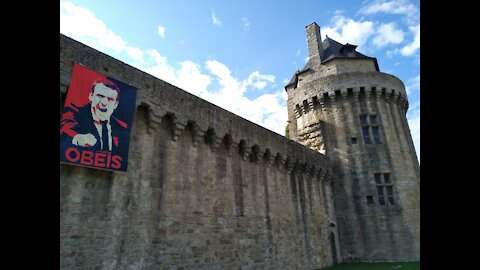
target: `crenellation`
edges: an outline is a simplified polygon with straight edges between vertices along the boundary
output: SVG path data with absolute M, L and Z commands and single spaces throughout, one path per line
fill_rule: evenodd
M 390 101 L 390 99 L 392 94 L 392 90 L 389 88 L 382 88 L 382 92 L 384 89 L 385 100 L 388 104 Z
M 267 166 L 267 167 L 271 167 L 274 163 L 275 160 L 271 153 L 271 152 L 270 148 L 266 148 L 266 149 L 263 155 L 263 159 Z
M 222 144 L 223 140 L 223 137 L 219 137 L 215 135 L 213 138 L 211 145 L 211 150 L 214 152 L 216 152 Z
M 403 99 L 406 98 L 401 94 L 402 93 L 398 91 L 397 94 L 398 92 L 398 98 L 396 99 L 396 103 L 399 104 L 400 104 Z
M 314 95 L 311 99 L 313 109 L 312 107 L 312 110 L 316 110 L 314 109 L 318 108 L 319 104 L 319 99 L 317 95 Z
M 278 169 L 280 170 L 285 167 L 286 161 L 287 161 L 286 156 L 282 155 L 281 153 L 277 153 L 275 157 L 275 163 Z
M 309 111 L 313 112 L 315 109 L 315 103 L 313 98 L 316 98 L 316 96 L 311 99 L 308 99 L 308 103 Z
M 142 109 L 146 111 L 147 128 L 147 132 L 148 134 L 152 134 L 157 130 L 159 125 L 160 125 L 163 115 L 159 115 L 152 109 L 152 105 L 150 103 L 146 102 L 142 102 L 136 107 L 137 111 Z
M 324 168 L 321 167 L 317 169 L 314 174 L 316 178 L 319 182 L 320 183 L 323 178 L 324 174 L 324 170 L 325 172 Z
M 259 161 L 259 157 L 260 157 L 261 150 L 259 145 L 256 144 L 251 147 L 250 157 L 250 161 L 256 163 Z
M 228 154 L 229 152 L 229 155 L 231 151 L 230 151 L 232 148 L 233 140 L 231 135 L 227 133 L 223 137 L 222 142 Z
M 305 114 L 309 112 L 309 108 L 307 102 L 307 100 L 303 100 L 302 104 L 300 106 L 302 113 L 303 114 Z
M 360 91 L 362 92 L 362 89 L 365 95 L 366 100 L 369 101 L 371 100 L 371 96 L 372 90 L 370 87 L 360 87 Z
M 340 89 L 341 97 L 342 95 L 343 100 L 347 100 L 348 90 L 347 88 L 344 88 Z
M 321 110 L 325 110 L 325 97 L 322 95 L 320 95 L 318 101 L 319 99 L 320 107 L 321 105 Z
M 204 131 L 203 136 L 203 140 L 205 143 L 205 144 L 210 146 L 212 151 L 215 151 L 214 142 L 216 137 L 216 133 L 213 127 L 208 127 L 206 131 Z
M 302 114 L 301 112 L 303 111 L 301 110 L 299 104 L 296 104 L 295 109 L 294 107 L 294 111 L 296 118 L 299 118 Z
M 372 92 L 374 92 L 376 97 L 376 102 L 379 103 L 381 101 L 382 93 L 379 89 L 378 91 L 376 87 L 372 87 Z
M 193 134 L 193 141 L 192 146 L 194 147 L 198 147 L 200 142 L 204 141 L 205 139 L 206 130 L 202 130 L 198 125 L 194 125 Z
M 289 174 L 293 172 L 295 163 L 295 160 L 291 159 L 293 158 L 289 156 L 287 156 L 285 160 L 285 165 L 284 165 L 286 170 Z
M 328 175 L 328 171 L 326 170 L 322 170 L 319 175 L 319 179 L 321 183 L 326 184 L 327 181 L 329 176 Z
M 239 153 L 242 160 L 246 160 L 246 159 L 248 155 L 247 148 L 249 152 L 250 150 L 246 144 L 246 141 L 243 139 L 241 139 L 238 144 L 238 153 Z
M 173 122 L 173 127 L 172 140 L 177 142 L 178 138 L 184 129 L 186 125 L 186 124 L 183 123 L 179 121 L 177 122 Z
M 235 141 L 231 141 L 229 144 L 228 152 L 228 156 L 232 157 L 232 154 L 237 153 L 239 153 L 239 144 L 236 142 Z
M 332 92 L 327 92 L 327 97 L 329 97 L 331 101 L 331 105 L 334 106 L 336 105 L 336 92 L 334 91 L 330 91 Z
M 355 102 L 359 102 L 360 89 L 357 87 L 353 87 L 353 101 Z
M 391 98 L 392 102 L 396 103 L 398 98 L 399 98 L 399 92 L 394 90 L 393 88 L 392 90 L 392 96 Z

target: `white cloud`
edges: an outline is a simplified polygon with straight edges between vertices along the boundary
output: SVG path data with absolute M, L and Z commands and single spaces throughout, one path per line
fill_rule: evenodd
M 360 46 L 365 44 L 371 35 L 375 34 L 374 24 L 370 21 L 364 21 L 358 22 L 340 15 L 336 15 L 331 20 L 331 25 L 324 28 L 320 31 L 323 35 L 327 35 L 331 38 L 341 43 L 348 43 Z
M 248 29 L 250 27 L 250 23 L 248 19 L 249 18 L 243 17 L 241 19 L 243 23 L 244 28 Z
M 377 35 L 373 38 L 373 42 L 376 46 L 380 48 L 385 46 L 389 44 L 397 44 L 401 43 L 404 39 L 404 34 L 402 30 L 396 28 L 394 24 L 390 23 L 391 24 L 381 24 L 377 29 Z
M 219 26 L 220 28 L 222 25 L 222 23 L 216 16 L 215 10 L 212 9 L 212 13 L 211 15 L 212 19 L 212 23 L 215 25 Z
M 267 83 L 275 80 L 275 76 L 262 74 L 258 71 L 253 72 L 244 80 L 239 80 L 231 75 L 229 68 L 222 63 L 216 60 L 210 60 L 206 62 L 206 69 L 214 75 L 219 83 L 220 88 L 215 90 L 202 93 L 201 97 L 221 107 L 264 127 L 283 135 L 287 119 L 286 96 L 282 90 L 272 94 L 264 94 L 252 100 L 248 98 L 244 95 L 248 87 L 264 87 Z
M 202 74 L 200 66 L 194 62 L 188 61 L 179 62 L 180 68 L 178 69 L 174 69 L 176 68 L 167 63 L 167 58 L 163 56 L 156 50 L 146 50 L 146 58 L 136 62 L 134 66 L 154 76 L 170 83 L 180 88 L 197 96 L 206 91 L 209 84 L 211 83 L 211 79 L 208 75 Z
M 301 52 L 301 50 L 299 49 L 297 49 L 296 54 L 296 56 L 299 56 Z
M 396 0 L 388 1 L 382 0 L 378 0 L 361 8 L 359 11 L 360 14 L 370 15 L 380 13 L 406 15 L 408 20 L 409 24 L 414 24 L 412 23 L 418 22 L 419 16 L 419 11 L 418 7 L 413 4 L 408 0 Z
M 158 31 L 158 33 L 161 38 L 165 38 L 165 27 L 161 25 L 158 25 L 157 29 Z
M 130 57 L 135 60 L 139 60 L 143 58 L 144 54 L 142 50 L 138 48 L 132 47 L 126 47 L 125 49 Z
M 244 82 L 247 87 L 251 85 L 252 85 L 254 89 L 262 89 L 266 86 L 268 82 L 272 82 L 272 84 L 275 80 L 275 76 L 271 75 L 264 75 L 259 73 L 259 71 L 253 71 L 249 76 L 245 82 Z
M 420 25 L 415 25 L 417 26 L 409 27 L 409 29 L 413 32 L 414 36 L 414 39 L 411 43 L 404 47 L 400 50 L 400 53 L 405 56 L 410 56 L 414 55 L 417 50 L 420 49 Z
M 211 82 L 211 77 L 202 73 L 198 64 L 190 61 L 184 61 L 180 63 L 181 68 L 176 71 L 177 77 L 175 83 L 177 86 L 193 94 L 198 96 L 207 91 L 207 87 Z
M 245 37 L 246 33 L 250 30 L 250 24 L 251 26 L 250 22 L 247 17 L 242 17 L 241 19 L 243 26 L 243 34 Z
M 136 59 L 142 56 L 139 49 L 134 47 L 128 46 L 122 38 L 111 30 L 107 28 L 103 21 L 99 19 L 88 9 L 76 6 L 69 2 L 60 2 L 60 32 L 75 39 L 80 40 L 90 46 L 100 51 L 111 50 L 116 53 L 126 51 L 128 55 Z
M 406 89 L 407 95 L 411 94 L 414 91 L 420 90 L 420 75 L 418 75 L 414 77 L 407 80 L 407 84 Z

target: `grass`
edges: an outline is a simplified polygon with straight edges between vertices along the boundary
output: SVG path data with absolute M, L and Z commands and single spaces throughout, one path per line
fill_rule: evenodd
M 388 263 L 344 263 L 330 267 L 324 268 L 321 270 L 420 270 L 420 262 L 390 262 Z

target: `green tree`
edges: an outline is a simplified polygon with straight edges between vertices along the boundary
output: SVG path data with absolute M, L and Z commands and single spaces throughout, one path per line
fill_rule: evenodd
M 290 139 L 289 131 L 289 127 L 288 122 L 285 128 L 285 137 L 288 139 Z

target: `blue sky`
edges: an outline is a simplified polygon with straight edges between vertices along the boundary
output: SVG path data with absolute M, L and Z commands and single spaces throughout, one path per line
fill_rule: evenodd
M 322 39 L 327 35 L 338 42 L 358 45 L 357 51 L 378 60 L 380 71 L 392 74 L 404 82 L 410 103 L 407 116 L 418 158 L 420 154 L 420 12 L 419 0 L 380 0 L 368 1 L 342 0 L 324 1 L 306 0 L 288 1 L 284 0 L 202 1 L 190 0 L 160 1 L 146 0 L 142 1 L 112 0 L 72 0 L 60 2 L 60 33 L 70 37 L 155 76 L 262 126 L 283 135 L 287 119 L 286 94 L 283 88 L 295 72 L 304 66 L 308 57 L 305 26 L 315 21 L 320 27 Z

